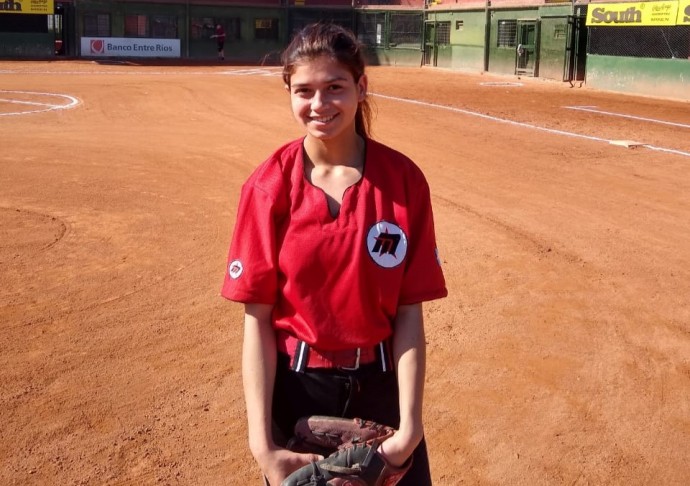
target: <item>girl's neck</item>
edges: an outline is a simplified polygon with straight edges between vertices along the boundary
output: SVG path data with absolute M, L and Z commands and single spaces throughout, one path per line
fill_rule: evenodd
M 304 141 L 304 147 L 309 159 L 314 166 L 338 166 L 359 167 L 363 162 L 364 148 L 365 144 L 364 139 L 356 133 L 352 133 L 345 137 L 339 137 L 339 139 L 326 140 L 322 140 L 307 136 Z

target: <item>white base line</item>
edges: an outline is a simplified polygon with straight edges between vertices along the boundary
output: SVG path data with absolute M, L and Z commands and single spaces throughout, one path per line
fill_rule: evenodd
M 574 110 L 596 113 L 600 114 L 620 117 L 661 124 L 685 128 L 690 128 L 689 124 L 678 123 L 655 119 L 625 114 L 610 112 L 605 111 L 596 109 L 596 107 L 592 106 L 566 106 L 563 108 Z
M 513 121 L 463 109 L 415 100 L 402 98 L 374 93 L 370 93 L 371 95 L 386 99 L 433 108 L 445 110 L 486 119 L 497 122 L 541 131 L 549 133 L 571 137 L 584 139 L 611 144 L 612 140 L 570 132 L 542 127 L 525 123 Z M 640 146 L 653 150 L 661 151 L 683 156 L 690 157 L 690 152 L 687 152 L 644 144 Z
M 690 157 L 690 153 L 678 150 L 665 148 L 661 147 L 657 147 L 652 145 L 644 145 L 642 146 L 651 150 L 659 151 L 678 155 L 686 156 Z
M 79 104 L 79 100 L 75 97 L 63 94 L 22 91 L 0 90 L 0 93 L 6 94 L 7 93 L 37 95 L 67 99 L 69 103 L 61 105 L 42 103 L 19 100 L 0 99 L 2 101 L 18 104 L 41 106 L 46 107 L 43 109 L 33 110 L 21 112 L 0 112 L 0 116 L 15 116 L 59 110 L 73 108 Z
M 57 105 L 46 103 L 42 103 L 26 101 L 7 99 L 0 98 L 0 102 L 28 105 L 39 106 L 45 106 L 50 107 L 63 106 L 61 105 Z

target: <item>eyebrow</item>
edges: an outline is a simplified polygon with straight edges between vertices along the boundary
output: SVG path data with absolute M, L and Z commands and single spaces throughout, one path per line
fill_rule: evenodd
M 338 76 L 336 77 L 325 80 L 323 83 L 316 83 L 319 84 L 329 84 L 334 82 L 343 81 L 347 81 L 347 77 Z M 291 86 L 302 87 L 309 86 L 314 83 L 291 83 Z

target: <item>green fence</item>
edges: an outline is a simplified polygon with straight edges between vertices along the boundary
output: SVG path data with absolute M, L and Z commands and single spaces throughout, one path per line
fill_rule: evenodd
M 629 57 L 592 55 L 587 56 L 587 84 L 596 88 L 626 93 L 652 95 L 686 101 L 690 101 L 690 64 L 689 60 L 671 59 L 637 58 Z

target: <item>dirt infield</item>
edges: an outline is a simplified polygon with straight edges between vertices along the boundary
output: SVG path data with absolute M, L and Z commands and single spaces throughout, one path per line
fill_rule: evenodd
M 434 484 L 524 485 L 563 484 L 690 485 L 690 104 L 607 93 L 560 84 L 421 69 L 372 68 L 369 74 L 378 112 L 373 135 L 411 156 L 423 168 L 431 185 L 438 239 L 451 296 L 425 306 L 429 359 L 425 415 Z M 218 297 L 241 183 L 257 164 L 281 143 L 300 135 L 278 76 L 272 69 L 213 66 L 203 67 L 101 65 L 91 62 L 0 62 L 0 416 L 0 484 L 90 485 L 159 484 L 259 484 L 258 471 L 248 452 L 240 374 L 241 308 Z

